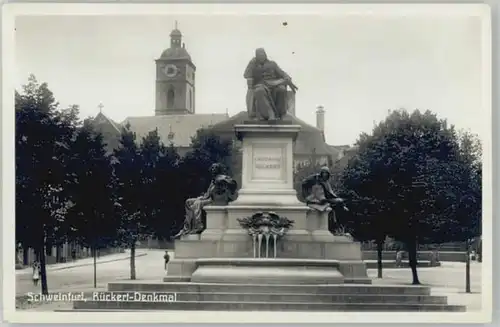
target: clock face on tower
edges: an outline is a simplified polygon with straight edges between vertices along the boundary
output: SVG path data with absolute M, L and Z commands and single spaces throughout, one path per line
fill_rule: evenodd
M 178 72 L 178 68 L 173 64 L 167 64 L 164 68 L 163 70 L 166 76 L 171 78 L 172 77 L 176 76 Z

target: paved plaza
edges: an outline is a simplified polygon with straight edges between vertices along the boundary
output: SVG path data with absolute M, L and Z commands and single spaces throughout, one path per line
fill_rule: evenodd
M 79 290 L 92 290 L 94 274 L 93 258 L 86 258 L 71 263 L 51 265 L 47 265 L 47 276 L 49 291 L 53 292 Z M 98 259 L 97 272 L 97 288 L 104 289 L 110 281 L 111 282 L 130 278 L 130 268 L 129 251 L 125 253 L 108 255 Z M 163 266 L 163 258 L 164 251 L 152 250 L 148 250 L 144 251 L 138 250 L 136 256 L 136 270 L 138 279 L 153 279 L 160 280 L 164 273 Z M 25 295 L 28 292 L 35 292 L 40 290 L 40 286 L 35 287 L 32 282 L 31 268 L 16 271 L 16 296 Z
M 465 265 L 461 263 L 443 263 L 441 267 L 419 269 L 419 279 L 425 285 L 432 286 L 432 295 L 446 295 L 450 304 L 466 305 L 468 310 L 479 310 L 481 306 L 481 264 L 471 262 L 471 294 L 465 294 Z M 48 283 L 50 292 L 70 292 L 93 291 L 93 262 L 91 258 L 79 260 L 78 262 L 48 266 Z M 108 283 L 130 279 L 129 252 L 123 254 L 115 254 L 100 258 L 97 267 L 97 290 L 105 290 Z M 137 280 L 159 282 L 165 274 L 163 267 L 164 250 L 139 250 L 137 253 L 136 264 Z M 376 279 L 377 271 L 373 269 L 368 269 L 368 275 L 373 278 L 373 284 L 397 284 L 408 285 L 411 280 L 411 271 L 407 268 L 401 269 L 385 269 L 383 279 Z M 30 292 L 39 292 L 40 286 L 36 287 L 32 285 L 30 269 L 16 271 L 16 293 L 18 297 Z M 51 303 L 35 306 L 31 306 L 23 308 L 30 310 L 53 310 L 59 308 L 68 308 L 72 306 L 68 303 Z M 171 258 L 175 257 L 172 252 Z
M 468 311 L 477 310 L 481 310 L 481 264 L 476 262 L 471 262 L 471 293 L 465 293 L 465 263 L 447 262 L 443 262 L 440 267 L 418 269 L 419 278 L 421 283 L 431 287 L 432 295 L 443 295 L 448 297 L 448 304 L 453 305 L 465 305 Z M 369 269 L 368 274 L 373 280 L 373 284 L 397 284 L 410 285 L 412 277 L 410 268 L 402 268 L 400 269 L 387 269 L 383 271 L 383 279 L 376 279 L 377 271 L 374 269 Z

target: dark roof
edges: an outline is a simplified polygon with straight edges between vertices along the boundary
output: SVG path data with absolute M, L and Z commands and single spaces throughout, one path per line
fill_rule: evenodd
M 179 37 L 183 35 L 182 34 L 179 29 L 175 29 L 171 31 L 170 35 L 171 37 L 175 36 Z
M 191 57 L 190 55 L 184 47 L 175 47 L 173 48 L 169 48 L 163 51 L 160 57 L 160 59 L 179 60 L 187 60 L 191 61 Z
M 93 119 L 93 123 L 95 127 L 97 126 L 108 125 L 118 133 L 120 134 L 121 132 L 121 128 L 120 124 L 117 123 L 105 115 L 101 112 Z
M 172 142 L 175 146 L 182 147 L 189 147 L 191 143 L 191 137 L 195 136 L 197 131 L 202 128 L 207 128 L 228 118 L 228 114 L 196 114 L 174 115 L 147 116 L 137 117 L 127 117 L 121 124 L 114 121 L 102 113 L 100 113 L 93 119 L 92 123 L 95 129 L 103 134 L 105 141 L 113 147 L 120 137 L 123 127 L 130 122 L 130 130 L 136 134 L 138 142 L 156 128 L 161 140 L 164 144 L 169 144 Z
M 322 131 L 294 116 L 290 115 L 286 117 L 294 124 L 300 125 L 301 129 L 297 138 L 294 149 L 294 154 L 305 155 L 311 155 L 314 151 L 316 155 L 327 155 L 336 159 L 340 151 L 331 148 L 324 140 Z M 242 124 L 249 119 L 247 111 L 243 111 L 223 121 L 215 124 L 212 128 L 215 133 L 234 134 L 234 125 L 238 124 Z
M 119 142 L 121 133 L 121 125 L 117 123 L 105 115 L 101 111 L 92 121 L 91 123 L 96 131 L 102 134 L 103 140 L 106 144 L 106 151 L 111 152 L 119 146 Z
M 161 140 L 165 144 L 172 142 L 175 146 L 186 147 L 190 146 L 191 142 L 191 137 L 196 135 L 197 130 L 201 128 L 207 128 L 228 118 L 227 114 L 186 114 L 182 115 L 165 115 L 155 116 L 127 117 L 120 125 L 125 126 L 127 122 L 131 125 L 130 130 L 136 133 L 138 141 L 140 140 L 150 132 L 157 129 Z
M 334 148 L 341 151 L 345 151 L 351 148 L 351 146 L 349 145 L 330 145 L 331 148 Z
M 348 145 L 328 145 L 328 146 L 334 157 L 334 160 L 337 160 L 343 157 L 348 150 L 349 152 L 350 146 Z
M 349 162 L 357 153 L 358 147 L 356 146 L 352 146 L 354 147 L 349 147 L 348 149 L 344 150 L 343 155 L 335 164 L 338 167 L 345 168 L 348 166 Z

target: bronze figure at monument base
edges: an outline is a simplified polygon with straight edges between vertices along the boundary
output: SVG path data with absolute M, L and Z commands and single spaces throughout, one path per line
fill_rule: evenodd
M 212 175 L 212 179 L 206 192 L 199 197 L 187 199 L 185 203 L 185 219 L 183 227 L 173 238 L 177 238 L 183 235 L 194 234 L 198 234 L 202 232 L 205 227 L 203 223 L 203 208 L 207 205 L 211 204 L 222 205 L 226 205 L 237 198 L 237 183 L 230 176 L 224 175 L 224 167 L 220 164 L 216 163 L 211 166 L 210 171 Z
M 309 207 L 320 212 L 329 212 L 329 219 L 334 225 L 335 235 L 345 235 L 345 228 L 337 219 L 335 212 L 338 208 L 347 211 L 349 210 L 345 205 L 345 200 L 337 196 L 334 192 L 329 182 L 331 175 L 328 167 L 322 167 L 319 173 L 316 173 L 308 177 L 302 181 L 302 196 Z

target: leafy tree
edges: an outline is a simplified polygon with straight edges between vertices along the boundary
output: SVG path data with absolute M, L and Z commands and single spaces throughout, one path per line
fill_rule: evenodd
M 192 150 L 185 155 L 181 162 L 181 173 L 185 181 L 186 188 L 185 190 L 189 196 L 196 196 L 205 191 L 211 177 L 210 176 L 209 168 L 214 163 L 222 163 L 228 170 L 227 174 L 231 174 L 231 166 L 233 150 L 232 142 L 222 139 L 210 130 L 200 129 L 192 140 L 191 146 Z
M 158 198 L 157 202 L 159 206 L 160 216 L 152 224 L 154 231 L 154 235 L 161 239 L 168 239 L 183 225 L 177 226 L 179 220 L 175 217 L 184 217 L 184 205 L 185 199 L 182 192 L 179 192 L 178 186 L 180 186 L 184 183 L 179 169 L 180 157 L 176 149 L 172 144 L 167 147 L 164 147 L 158 162 L 158 167 L 156 171 L 156 183 L 154 187 L 155 193 Z
M 144 198 L 143 207 L 148 217 L 147 223 L 150 228 L 153 235 L 161 239 L 170 238 L 175 225 L 175 221 L 174 217 L 181 215 L 184 209 L 183 200 L 179 198 L 178 186 L 181 182 L 178 176 L 178 166 L 179 156 L 176 150 L 172 145 L 166 147 L 160 140 L 157 130 L 151 132 L 143 139 L 140 147 L 140 151 L 143 162 L 143 192 Z
M 360 242 L 374 241 L 377 249 L 377 266 L 378 278 L 382 278 L 382 272 L 383 268 L 382 259 L 382 254 L 385 241 L 388 234 L 387 225 L 389 223 L 383 202 L 373 196 L 377 191 L 370 188 L 361 190 L 361 193 L 357 193 L 358 189 L 364 187 L 360 183 L 364 174 L 371 168 L 368 165 L 371 161 L 356 161 L 356 165 L 353 170 L 353 158 L 347 160 L 340 159 L 341 163 L 335 163 L 337 173 L 340 169 L 341 171 L 337 175 L 337 185 L 348 202 L 349 212 L 343 212 L 346 228 L 351 235 Z
M 460 226 L 464 226 L 462 222 L 450 222 L 455 212 L 461 193 L 470 191 L 465 181 L 471 172 L 461 163 L 461 149 L 458 135 L 453 126 L 448 127 L 446 121 L 438 119 L 435 115 L 428 111 L 424 113 L 417 111 L 411 113 L 402 110 L 391 112 L 387 119 L 376 126 L 371 135 L 362 134 L 358 140 L 359 152 L 350 162 L 343 175 L 342 181 L 343 187 L 358 203 L 354 211 L 357 219 L 364 222 L 375 234 L 393 236 L 396 240 L 404 242 L 407 248 L 414 284 L 419 284 L 416 266 L 417 242 L 424 243 L 445 241 L 444 231 L 452 224 L 455 231 Z M 457 174 L 460 170 L 464 174 Z
M 459 145 L 459 152 L 454 161 L 447 167 L 448 173 L 438 181 L 431 181 L 436 186 L 446 191 L 446 198 L 448 202 L 448 209 L 446 212 L 446 219 L 443 223 L 440 230 L 434 232 L 433 238 L 442 240 L 446 242 L 465 242 L 466 254 L 466 292 L 470 292 L 470 254 L 471 246 L 475 239 L 481 235 L 482 217 L 482 160 L 481 162 L 482 148 L 481 143 L 477 136 L 467 132 L 458 134 L 457 141 Z
M 388 225 L 390 222 L 387 215 L 384 211 L 384 205 L 379 200 L 366 197 L 362 197 L 355 193 L 351 193 L 350 196 L 347 196 L 349 204 L 349 212 L 343 213 L 347 231 L 357 240 L 363 242 L 370 241 L 374 241 L 377 249 L 377 272 L 378 278 L 382 278 L 382 273 L 383 267 L 382 260 L 382 256 L 384 244 L 388 235 Z
M 45 262 L 46 251 L 59 235 L 58 230 L 64 218 L 68 205 L 68 195 L 64 188 L 67 173 L 66 164 L 70 155 L 70 145 L 75 132 L 77 122 L 75 118 L 66 111 L 58 111 L 58 104 L 46 83 L 39 84 L 34 75 L 30 75 L 27 84 L 22 87 L 22 93 L 15 91 L 16 137 L 16 240 L 22 243 L 25 250 L 29 247 L 34 248 L 41 267 L 41 285 L 42 293 L 47 294 L 48 290 Z
M 136 244 L 141 235 L 150 234 L 150 229 L 147 223 L 147 214 L 145 210 L 144 183 L 143 173 L 144 171 L 144 162 L 137 144 L 136 143 L 136 134 L 130 131 L 130 126 L 129 124 L 123 129 L 120 141 L 120 147 L 114 151 L 113 155 L 114 159 L 112 163 L 114 171 L 115 207 L 120 219 L 119 235 L 121 243 L 131 250 L 130 265 L 130 275 L 132 280 L 136 280 L 135 257 Z
M 151 228 L 151 232 L 154 232 L 153 224 L 157 226 L 156 220 L 161 216 L 160 211 L 159 200 L 162 195 L 161 189 L 158 188 L 157 177 L 157 171 L 159 168 L 159 162 L 162 155 L 165 151 L 165 147 L 161 142 L 157 130 L 155 130 L 150 132 L 147 136 L 143 138 L 139 148 L 139 154 L 141 158 L 142 165 L 141 184 L 143 198 L 142 201 L 142 210 L 147 220 L 143 222 Z
M 67 181 L 67 188 L 73 206 L 68 210 L 64 233 L 68 236 L 68 240 L 76 242 L 91 249 L 95 259 L 97 250 L 112 245 L 116 237 L 117 223 L 113 205 L 111 177 L 112 171 L 110 159 L 106 154 L 101 133 L 97 133 L 88 125 L 84 125 L 78 132 L 71 146 L 71 156 L 68 166 L 70 177 Z M 94 276 L 94 283 L 97 277 Z
M 195 154 L 208 163 L 208 168 L 213 163 L 221 163 L 230 169 L 231 165 L 231 158 L 233 151 L 232 141 L 221 138 L 211 130 L 202 128 L 197 131 L 196 135 L 192 137 L 191 144 L 192 150 L 190 154 Z
M 452 235 L 446 234 L 454 241 L 470 240 L 481 235 L 482 231 L 482 162 L 482 145 L 477 136 L 468 132 L 459 134 L 460 152 L 456 164 L 456 171 L 453 175 L 456 179 L 454 185 L 454 192 L 460 196 L 457 196 L 458 203 L 452 208 L 456 209 L 456 214 L 452 215 L 457 219 Z

